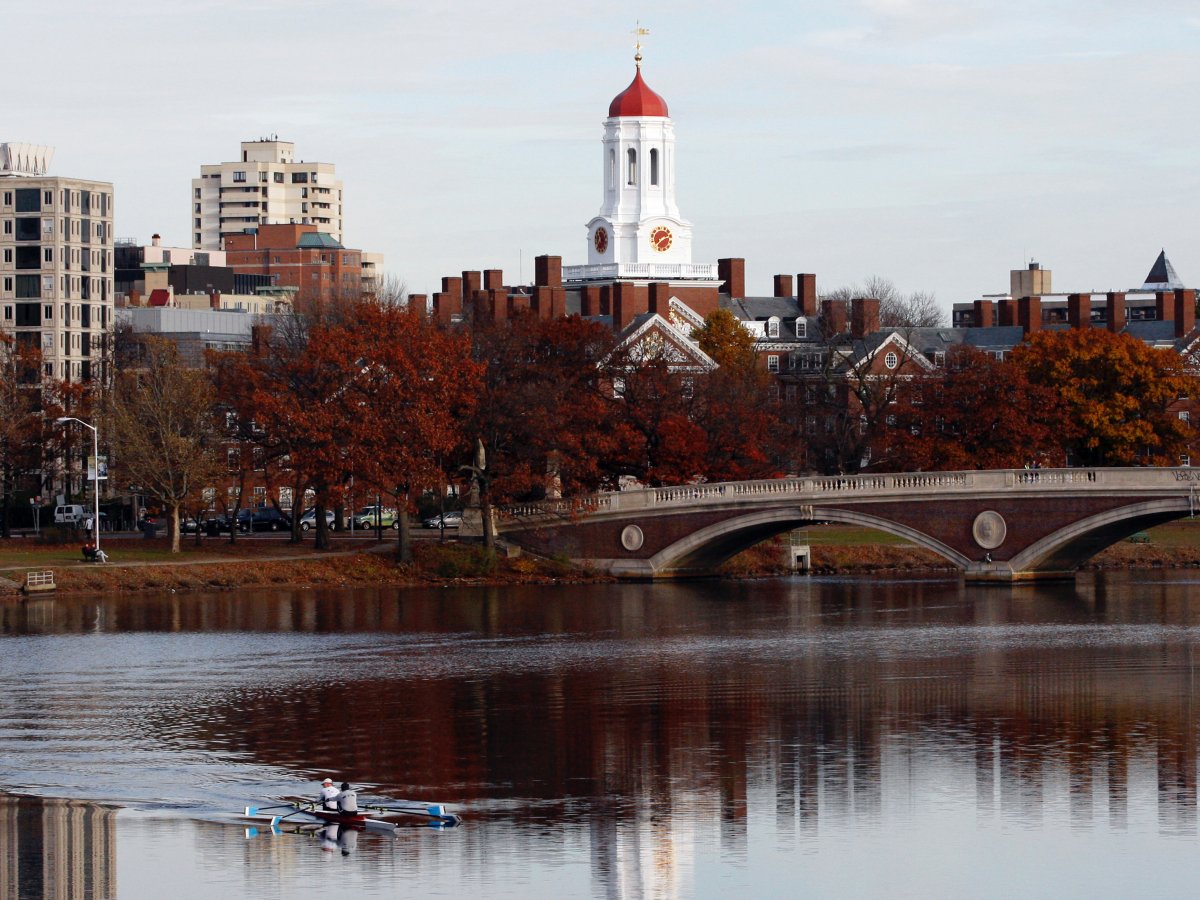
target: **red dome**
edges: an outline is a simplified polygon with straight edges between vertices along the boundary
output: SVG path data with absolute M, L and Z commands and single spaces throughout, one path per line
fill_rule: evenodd
M 612 100 L 609 109 L 609 117 L 632 116 L 644 116 L 669 117 L 666 101 L 646 85 L 638 67 L 635 77 L 629 86 Z

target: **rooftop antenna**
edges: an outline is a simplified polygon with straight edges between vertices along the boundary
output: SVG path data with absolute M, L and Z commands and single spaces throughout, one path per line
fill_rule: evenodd
M 636 25 L 635 29 L 632 33 L 635 37 L 635 65 L 640 69 L 642 58 L 641 50 L 642 48 L 642 38 L 650 35 L 650 30 L 640 26 L 640 20 L 636 20 Z

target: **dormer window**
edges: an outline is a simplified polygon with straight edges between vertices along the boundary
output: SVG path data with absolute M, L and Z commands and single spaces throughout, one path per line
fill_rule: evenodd
M 780 329 L 780 320 L 776 317 L 772 317 L 767 320 L 766 327 L 766 334 L 768 338 L 776 339 L 779 337 Z
M 807 334 L 807 323 L 805 319 L 801 318 L 797 318 L 795 321 L 795 333 L 797 338 L 805 338 Z

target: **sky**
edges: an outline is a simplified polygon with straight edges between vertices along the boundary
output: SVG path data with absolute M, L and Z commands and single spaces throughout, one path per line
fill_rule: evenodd
M 1192 0 L 793 0 L 786 2 L 563 0 L 409 2 L 405 0 L 117 0 L 5 1 L 0 29 L 24 39 L 5 41 L 7 80 L 0 97 L 0 139 L 54 145 L 52 173 L 114 182 L 117 236 L 187 247 L 190 237 L 190 182 L 202 165 L 237 159 L 240 142 L 273 133 L 295 143 L 297 159 L 334 163 L 344 183 L 345 245 L 386 254 L 385 269 L 414 292 L 437 291 L 442 275 L 501 267 L 509 284 L 532 281 L 534 256 L 559 254 L 566 265 L 586 263 L 586 223 L 601 207 L 601 128 L 610 100 L 632 80 L 635 24 L 645 26 L 643 77 L 668 102 L 676 130 L 678 207 L 693 226 L 693 261 L 745 257 L 748 294 L 770 294 L 772 274 L 816 272 L 820 291 L 883 275 L 907 291 L 932 291 L 943 306 L 1008 289 L 1008 272 L 1033 258 L 1053 271 L 1055 291 L 1119 290 L 1139 286 L 1162 247 L 1186 284 L 1200 286 L 1199 189 L 1200 6 Z

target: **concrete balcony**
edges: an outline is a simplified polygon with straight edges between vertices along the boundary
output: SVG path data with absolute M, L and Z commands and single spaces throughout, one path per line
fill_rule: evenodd
M 631 279 L 651 281 L 718 281 L 717 266 L 708 264 L 669 264 L 663 263 L 619 264 L 564 266 L 562 271 L 564 282 L 575 282 L 620 279 Z

